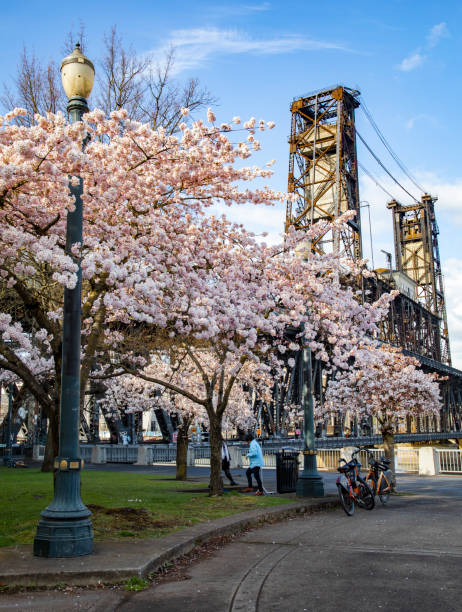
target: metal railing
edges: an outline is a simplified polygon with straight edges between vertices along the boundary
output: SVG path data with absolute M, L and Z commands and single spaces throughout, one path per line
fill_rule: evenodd
M 334 449 L 329 448 L 325 449 L 317 449 L 317 466 L 319 470 L 336 470 L 339 465 L 340 458 L 342 457 L 342 451 L 340 448 Z M 368 456 L 366 450 L 361 450 L 358 457 L 363 469 L 367 469 L 368 465 Z M 370 452 L 378 459 L 384 452 L 382 448 L 375 449 L 370 449 Z
M 264 464 L 264 468 L 271 469 L 276 468 L 276 455 L 279 449 L 272 451 L 274 450 L 267 451 L 267 449 L 263 449 Z M 243 468 L 249 467 L 249 459 L 245 450 L 241 456 L 241 464 Z
M 410 448 L 406 447 L 402 448 L 395 449 L 395 470 L 398 472 L 419 472 L 419 448 Z
M 81 459 L 82 459 L 87 463 L 91 462 L 92 453 L 93 445 L 80 445 L 80 453 Z
M 148 447 L 148 462 L 153 463 L 176 463 L 176 445 L 167 445 L 169 444 L 162 445 L 157 444 L 152 446 Z
M 136 463 L 139 457 L 138 450 L 143 448 L 142 463 L 146 462 L 148 465 L 165 463 L 172 464 L 176 463 L 176 444 L 132 445 L 105 445 L 82 444 L 80 450 L 82 459 L 88 463 L 92 460 L 93 448 L 97 446 L 103 448 L 102 462 L 117 463 Z M 435 449 L 435 470 L 444 473 L 462 473 L 462 450 L 452 449 Z M 419 473 L 419 448 L 395 446 L 395 462 L 397 472 Z M 276 468 L 276 455 L 283 448 L 289 448 L 300 451 L 299 460 L 302 465 L 301 440 L 274 441 L 261 444 L 265 463 L 265 468 L 272 469 Z M 341 448 L 329 445 L 323 448 L 321 444 L 325 439 L 318 439 L 317 457 L 318 470 L 335 470 L 338 466 L 342 451 Z M 199 445 L 190 444 L 188 461 L 192 461 L 191 465 L 202 466 L 210 466 L 210 446 L 205 444 Z M 247 455 L 248 448 L 246 445 L 232 444 L 233 449 L 238 449 L 237 461 L 239 465 L 245 468 L 250 464 Z M 367 450 L 361 450 L 359 457 L 363 470 L 368 468 Z M 369 449 L 378 458 L 384 453 L 383 447 Z M 344 446 L 355 446 L 353 438 L 341 438 Z
M 200 445 L 192 447 L 192 452 L 194 452 L 194 461 L 195 465 L 200 466 L 210 466 L 210 457 L 211 453 L 210 446 Z
M 318 449 L 316 459 L 317 457 L 317 466 L 319 470 L 334 470 L 338 467 L 341 456 L 341 449 L 337 449 Z
M 436 449 L 437 454 L 439 462 L 439 471 L 443 473 L 462 473 L 462 450 L 454 449 Z
M 137 461 L 138 451 L 138 447 L 134 445 L 106 445 L 106 461 L 109 463 L 134 463 Z

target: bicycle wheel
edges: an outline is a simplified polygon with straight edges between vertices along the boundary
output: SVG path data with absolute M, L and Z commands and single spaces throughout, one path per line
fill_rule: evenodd
M 374 477 L 369 477 L 371 478 L 366 478 L 366 482 L 369 486 L 374 496 L 377 494 L 376 491 L 376 482 Z
M 338 491 L 340 500 L 343 508 L 345 512 L 348 516 L 353 516 L 355 508 L 354 501 L 349 494 L 349 492 L 345 489 L 342 486 L 338 485 Z
M 368 510 L 372 510 L 375 505 L 374 495 L 369 485 L 365 482 L 358 482 L 360 490 L 358 497 L 358 504 L 363 508 Z
M 382 504 L 386 504 L 389 501 L 391 488 L 391 483 L 389 483 L 384 477 L 381 482 L 379 494 L 379 498 Z

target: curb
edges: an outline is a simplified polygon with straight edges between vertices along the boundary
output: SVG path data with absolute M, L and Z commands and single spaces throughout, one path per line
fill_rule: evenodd
M 338 497 L 330 496 L 259 510 L 255 510 L 196 525 L 162 537 L 132 542 L 96 542 L 94 554 L 83 557 L 50 559 L 33 557 L 31 546 L 24 546 L 0 549 L 0 586 L 48 587 L 63 584 L 86 586 L 106 583 L 116 583 L 134 576 L 143 578 L 158 570 L 164 565 L 191 551 L 197 546 L 215 538 L 239 533 L 245 529 L 257 527 L 266 523 L 276 522 L 290 517 L 313 513 L 339 507 Z

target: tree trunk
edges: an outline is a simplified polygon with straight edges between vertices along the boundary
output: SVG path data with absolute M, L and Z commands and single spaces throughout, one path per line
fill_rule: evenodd
M 210 496 L 219 495 L 223 495 L 223 482 L 221 474 L 221 454 L 222 444 L 221 421 L 221 417 L 218 417 L 215 413 L 212 417 L 209 412 L 210 428 L 209 435 L 211 456 L 210 454 Z
M 187 480 L 187 455 L 189 440 L 188 435 L 191 419 L 186 419 L 184 418 L 178 430 L 177 435 L 176 465 L 176 480 Z
M 54 405 L 47 408 L 46 413 L 48 420 L 48 429 L 47 436 L 44 459 L 41 469 L 42 472 L 49 472 L 53 471 L 53 466 L 54 458 L 58 456 L 59 450 L 59 405 Z
M 387 458 L 391 460 L 390 467 L 393 474 L 393 479 L 392 488 L 394 492 L 396 488 L 396 472 L 395 465 L 394 442 L 394 433 L 392 429 L 386 428 L 382 428 L 382 434 L 384 446 L 384 453 Z

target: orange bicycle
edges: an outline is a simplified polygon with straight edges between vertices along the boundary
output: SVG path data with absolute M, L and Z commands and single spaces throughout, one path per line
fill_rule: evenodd
M 393 485 L 393 474 L 389 467 L 391 460 L 386 458 L 385 456 L 381 456 L 379 461 L 376 459 L 369 449 L 365 449 L 368 455 L 369 471 L 366 477 L 366 480 L 375 497 L 377 494 L 382 504 L 386 504 L 389 500 Z
M 348 462 L 342 458 L 339 460 L 345 463 L 337 468 L 340 473 L 336 483 L 340 500 L 343 508 L 347 515 L 353 516 L 355 508 L 355 503 L 360 507 L 370 510 L 374 509 L 375 503 L 374 494 L 369 485 L 360 474 L 360 469 L 361 465 L 356 456 L 359 451 L 359 449 L 352 453 L 352 459 Z

